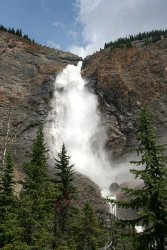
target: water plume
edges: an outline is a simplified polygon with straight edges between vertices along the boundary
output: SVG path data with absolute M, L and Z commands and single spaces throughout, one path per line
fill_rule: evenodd
M 87 176 L 97 184 L 98 184 L 101 190 L 106 190 L 112 182 L 113 171 L 108 160 L 104 147 L 106 140 L 106 130 L 102 123 L 100 115 L 98 111 L 98 102 L 97 97 L 94 93 L 90 92 L 86 85 L 88 83 L 81 77 L 81 68 L 82 64 L 80 61 L 77 66 L 69 65 L 58 75 L 54 83 L 55 90 L 51 105 L 52 109 L 48 116 L 48 122 L 45 130 L 47 135 L 49 147 L 52 157 L 56 157 L 56 153 L 60 151 L 63 142 L 66 144 L 68 153 L 71 157 L 71 163 L 75 163 L 75 170 Z

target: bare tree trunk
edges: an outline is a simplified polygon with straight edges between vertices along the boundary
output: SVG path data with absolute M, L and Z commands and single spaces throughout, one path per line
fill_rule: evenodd
M 9 142 L 10 133 L 11 127 L 11 122 L 10 117 L 11 113 L 11 109 L 10 108 L 8 121 L 7 125 L 7 129 L 4 143 L 4 148 L 2 154 L 2 167 L 4 167 L 6 154 L 8 142 Z
M 17 134 L 19 130 L 17 127 L 17 130 L 13 128 L 12 129 L 11 122 L 11 110 L 12 110 L 10 106 L 9 112 L 7 124 L 6 129 L 7 127 L 6 132 L 4 142 L 2 154 L 1 159 L 2 164 L 2 168 L 4 168 L 5 162 L 5 160 L 7 149 L 10 143 L 15 139 Z

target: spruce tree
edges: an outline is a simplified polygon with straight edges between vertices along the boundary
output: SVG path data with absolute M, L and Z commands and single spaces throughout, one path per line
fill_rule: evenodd
M 5 163 L 3 167 L 1 168 L 0 185 L 0 247 L 3 247 L 5 243 L 6 225 L 5 226 L 6 219 L 11 211 L 12 210 L 12 206 L 14 206 L 13 184 L 13 173 L 14 169 L 12 157 L 10 152 L 7 152 L 5 159 Z
M 112 203 L 116 203 L 118 207 L 129 208 L 134 209 L 138 211 L 138 218 L 133 220 L 125 221 L 120 221 L 124 224 L 133 226 L 132 227 L 134 233 L 134 226 L 139 224 L 144 226 L 144 232 L 137 235 L 134 235 L 136 240 L 135 249 L 156 250 L 165 250 L 165 240 L 167 236 L 167 168 L 166 169 L 167 158 L 165 155 L 165 145 L 159 145 L 158 138 L 156 134 L 156 129 L 153 122 L 153 116 L 145 106 L 141 112 L 139 116 L 137 132 L 136 137 L 138 144 L 136 151 L 140 159 L 132 162 L 131 163 L 137 166 L 141 166 L 145 169 L 141 170 L 135 169 L 130 170 L 131 173 L 135 175 L 135 178 L 139 178 L 143 181 L 143 185 L 140 189 L 126 188 L 123 189 L 124 194 L 128 195 L 131 199 L 127 201 L 112 201 Z
M 91 250 L 102 249 L 106 243 L 109 237 L 108 236 L 107 230 L 105 230 L 105 226 L 98 219 L 98 217 L 95 212 L 92 206 L 89 202 L 86 202 L 81 212 L 81 214 L 75 229 L 75 233 L 74 237 L 76 242 L 76 249 L 79 250 Z
M 46 179 L 48 174 L 47 161 L 46 154 L 47 150 L 46 149 L 46 145 L 44 139 L 43 131 L 42 127 L 39 127 L 36 138 L 33 143 L 32 150 L 31 160 L 30 163 L 26 164 L 25 164 L 24 168 L 26 175 L 26 177 L 25 188 L 27 192 L 37 188 L 39 186 L 43 184 Z
M 56 183 L 58 190 L 58 194 L 55 200 L 55 209 L 54 230 L 54 234 L 55 238 L 53 242 L 53 248 L 56 249 L 61 246 L 60 245 L 60 240 L 65 240 L 65 242 L 68 238 L 68 235 L 67 235 L 69 227 L 70 219 L 71 214 L 72 216 L 72 211 L 73 201 L 75 197 L 75 189 L 73 185 L 74 171 L 73 169 L 74 165 L 70 165 L 70 156 L 68 156 L 65 144 L 63 144 L 61 150 L 58 154 L 58 157 L 55 164 L 56 166 Z
M 63 200 L 67 201 L 67 204 L 69 204 L 74 197 L 75 189 L 73 185 L 74 173 L 74 164 L 70 165 L 70 156 L 67 155 L 67 150 L 65 144 L 63 144 L 62 147 L 61 152 L 57 154 L 59 159 L 55 159 L 56 161 L 56 172 L 57 182 L 60 193 L 60 198 Z
M 87 250 L 88 249 L 93 250 L 97 249 L 97 238 L 96 240 L 97 232 L 97 221 L 91 205 L 89 204 L 91 203 L 86 203 L 83 209 L 83 214 L 80 225 L 80 229 L 78 232 L 78 245 L 77 249 Z
M 13 187 L 14 183 L 13 179 L 14 171 L 14 165 L 11 153 L 8 150 L 5 159 L 5 163 L 2 169 L 1 170 L 1 177 L 0 204 L 0 248 L 4 250 L 11 250 L 28 249 L 26 244 L 23 243 L 22 236 L 23 228 L 20 227 L 18 221 L 19 221 L 18 216 L 18 210 L 19 210 L 17 197 L 14 196 Z
M 52 185 L 49 179 L 48 174 L 46 152 L 46 147 L 42 127 L 40 127 L 37 132 L 37 135 L 32 147 L 32 158 L 30 162 L 24 166 L 26 176 L 22 191 L 20 197 L 20 212 L 19 210 L 20 218 L 20 222 L 24 229 L 24 238 L 26 243 L 34 249 L 49 249 L 52 242 L 53 226 L 53 219 L 52 215 L 53 199 L 54 192 L 52 188 Z
M 13 186 L 14 182 L 13 179 L 13 175 L 14 167 L 12 157 L 10 152 L 7 152 L 5 159 L 5 163 L 3 167 L 1 168 L 0 183 L 0 223 L 4 223 L 3 222 L 5 219 L 6 214 L 10 211 L 14 203 Z
M 6 206 L 10 205 L 13 201 L 13 185 L 14 183 L 13 178 L 14 166 L 12 156 L 10 152 L 7 152 L 5 161 L 5 165 L 2 169 L 1 176 L 1 190 L 2 190 L 1 194 L 3 194 L 4 200 L 4 205 Z

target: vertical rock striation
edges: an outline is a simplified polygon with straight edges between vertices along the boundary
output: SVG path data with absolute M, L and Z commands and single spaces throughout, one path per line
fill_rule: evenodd
M 82 73 L 84 77 L 88 79 L 89 83 L 89 87 L 93 89 L 98 96 L 99 102 L 99 109 L 101 112 L 105 123 L 108 128 L 108 139 L 106 143 L 106 146 L 112 153 L 117 158 L 127 152 L 129 148 L 134 144 L 134 134 L 136 123 L 136 117 L 141 105 L 145 104 L 149 106 L 155 115 L 159 134 L 165 138 L 167 126 L 167 39 L 150 44 L 143 47 L 137 48 L 126 48 L 109 50 L 109 49 L 102 50 L 94 55 L 88 57 L 84 60 Z
M 44 122 L 49 109 L 49 104 L 52 97 L 53 89 L 53 82 L 57 73 L 61 71 L 67 64 L 77 64 L 81 58 L 70 53 L 44 47 L 37 45 L 39 44 L 32 43 L 24 39 L 6 32 L 0 31 L 0 115 L 1 119 L 0 128 L 0 156 L 1 158 L 6 144 L 13 146 L 13 147 L 16 160 L 21 163 L 25 161 L 29 155 L 29 151 L 36 132 L 36 129 L 39 124 Z

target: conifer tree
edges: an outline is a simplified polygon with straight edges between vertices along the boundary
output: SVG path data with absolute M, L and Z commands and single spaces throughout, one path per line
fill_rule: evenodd
M 46 153 L 46 149 L 42 127 L 40 127 L 38 131 L 32 147 L 32 158 L 30 162 L 24 166 L 26 177 L 24 185 L 20 197 L 20 206 L 21 208 L 19 214 L 20 214 L 21 224 L 24 228 L 24 238 L 27 244 L 34 249 L 49 249 L 52 241 L 52 228 L 53 224 L 52 209 L 53 192 L 51 183 L 50 183 L 48 175 Z
M 0 184 L 0 245 L 1 247 L 4 246 L 5 242 L 5 230 L 6 230 L 5 226 L 5 222 L 9 212 L 12 210 L 12 206 L 14 205 L 13 186 L 13 173 L 14 169 L 12 157 L 10 152 L 7 152 L 4 165 L 1 169 Z
M 37 132 L 37 134 L 36 138 L 33 143 L 32 150 L 32 154 L 30 163 L 26 164 L 25 164 L 24 168 L 26 175 L 25 189 L 27 193 L 28 192 L 34 190 L 36 190 L 36 188 L 43 184 L 47 177 L 48 173 L 47 163 L 46 152 L 47 152 L 45 143 L 44 138 L 43 131 L 42 127 L 40 127 Z
M 13 179 L 13 173 L 14 169 L 12 157 L 10 152 L 7 152 L 4 165 L 1 169 L 0 184 L 0 222 L 3 223 L 3 219 L 4 221 L 6 215 L 11 208 L 14 202 L 13 187 L 14 182 Z
M 64 236 L 66 238 L 69 227 L 69 223 L 70 219 L 72 205 L 75 195 L 75 189 L 73 185 L 74 171 L 73 169 L 74 165 L 70 165 L 70 156 L 67 155 L 67 152 L 65 144 L 63 144 L 61 150 L 58 154 L 58 158 L 54 160 L 56 160 L 56 182 L 58 190 L 58 194 L 55 201 L 55 209 L 54 230 L 54 234 L 55 238 L 53 244 L 53 248 L 56 250 L 60 243 L 59 238 L 60 236 L 61 240 Z
M 6 205 L 10 204 L 13 200 L 13 185 L 14 183 L 13 178 L 14 166 L 12 156 L 10 152 L 7 152 L 5 161 L 5 165 L 2 170 L 1 179 L 1 186 L 2 192 L 4 196 L 5 201 L 5 205 Z
M 0 248 L 4 250 L 18 250 L 22 248 L 27 249 L 27 245 L 23 243 L 22 238 L 22 229 L 24 229 L 20 227 L 18 223 L 18 204 L 17 197 L 14 196 L 13 187 L 14 183 L 13 179 L 14 171 L 14 165 L 11 153 L 8 151 L 5 158 L 5 163 L 2 169 L 1 170 L 1 177 L 0 204 Z
M 134 209 L 138 211 L 138 218 L 133 220 L 126 221 L 122 221 L 123 225 L 124 224 L 132 225 L 133 229 L 135 225 L 139 224 L 143 225 L 144 229 L 143 233 L 136 235 L 136 240 L 135 249 L 156 250 L 165 250 L 165 240 L 167 236 L 167 171 L 166 167 L 167 159 L 165 155 L 165 145 L 160 145 L 156 134 L 156 130 L 153 121 L 153 116 L 145 106 L 139 115 L 138 126 L 136 137 L 138 144 L 138 146 L 136 150 L 139 157 L 139 160 L 131 162 L 137 166 L 142 166 L 145 168 L 142 170 L 133 169 L 129 171 L 136 176 L 134 178 L 140 178 L 143 182 L 143 187 L 139 189 L 128 188 L 124 188 L 123 191 L 125 194 L 129 195 L 130 199 L 129 201 L 112 201 L 112 203 L 116 203 L 118 207 L 129 208 Z
M 79 250 L 92 250 L 101 249 L 106 243 L 108 239 L 108 235 L 106 230 L 104 230 L 104 226 L 100 222 L 99 224 L 98 218 L 92 206 L 89 202 L 86 202 L 81 212 L 82 212 L 77 225 L 75 233 L 76 249 Z
M 63 144 L 62 147 L 61 152 L 57 154 L 59 159 L 55 159 L 56 161 L 56 170 L 58 170 L 56 173 L 57 180 L 58 186 L 62 200 L 64 200 L 68 201 L 68 204 L 73 199 L 75 191 L 75 189 L 73 185 L 74 173 L 74 168 L 73 170 L 74 164 L 70 165 L 69 159 L 70 161 L 70 156 L 67 155 L 67 150 L 65 144 Z

